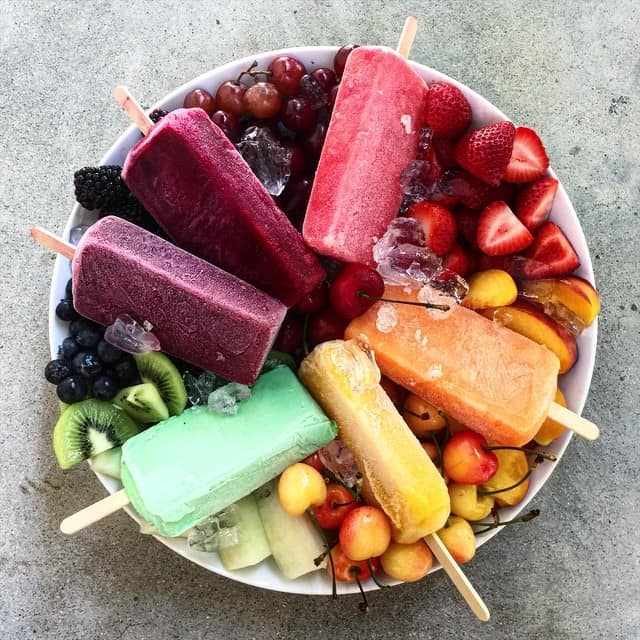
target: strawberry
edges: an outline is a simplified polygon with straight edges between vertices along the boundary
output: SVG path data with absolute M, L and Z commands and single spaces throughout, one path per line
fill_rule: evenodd
M 458 143 L 456 149 L 456 159 L 460 165 L 476 177 L 490 185 L 496 186 L 500 183 L 511 157 L 516 129 L 512 122 L 505 121 L 476 129 L 464 135 Z
M 427 124 L 433 131 L 434 137 L 445 138 L 455 138 L 463 134 L 471 123 L 471 108 L 463 93 L 456 86 L 443 82 L 433 82 L 430 86 L 427 96 L 426 102 L 425 119 Z
M 415 218 L 420 224 L 424 233 L 427 245 L 432 251 L 438 255 L 444 255 L 450 250 L 455 242 L 456 234 L 456 224 L 455 219 L 450 211 L 441 205 L 433 202 L 425 201 L 421 201 L 409 207 L 406 215 Z
M 466 242 L 469 246 L 474 247 L 476 246 L 477 238 L 478 212 L 466 207 L 459 207 L 455 212 L 456 221 L 459 234 Z
M 472 261 L 469 255 L 463 250 L 459 244 L 455 243 L 449 252 L 443 257 L 442 262 L 443 267 L 448 270 L 454 272 L 463 277 L 472 271 Z
M 550 177 L 544 177 L 524 186 L 518 194 L 515 203 L 515 212 L 518 217 L 528 229 L 532 232 L 539 228 L 542 224 L 549 216 L 558 185 L 558 181 Z
M 520 255 L 488 256 L 482 254 L 478 264 L 478 270 L 499 269 L 508 272 L 514 279 L 519 280 L 547 278 L 552 277 L 552 269 L 547 265 Z
M 516 130 L 512 153 L 504 174 L 504 180 L 508 182 L 520 183 L 532 181 L 544 175 L 549 165 L 549 160 L 542 142 L 535 131 L 526 127 L 518 127 Z
M 529 246 L 533 240 L 533 236 L 518 219 L 506 203 L 502 201 L 496 201 L 487 206 L 482 212 L 478 220 L 477 239 L 478 247 L 488 256 L 500 256 L 518 252 Z
M 581 263 L 572 245 L 560 228 L 551 221 L 545 221 L 539 229 L 529 249 L 525 255 L 529 259 L 537 261 L 547 266 L 551 271 L 542 277 L 554 277 L 570 275 Z M 541 277 L 534 274 L 528 277 Z
M 485 183 L 464 171 L 457 171 L 455 172 L 449 172 L 444 179 L 441 188 L 445 195 L 450 197 L 472 209 L 481 209 L 489 203 L 490 191 L 490 187 Z
M 435 151 L 439 163 L 443 168 L 448 169 L 454 168 L 458 166 L 455 156 L 456 141 L 450 139 L 436 138 L 431 141 L 431 146 Z

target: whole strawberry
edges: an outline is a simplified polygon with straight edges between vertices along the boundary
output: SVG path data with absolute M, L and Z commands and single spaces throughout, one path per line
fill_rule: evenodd
M 471 107 L 462 92 L 456 87 L 450 84 L 442 82 L 433 82 L 430 86 L 427 96 L 425 117 L 427 125 L 433 130 L 434 138 L 457 138 L 465 132 L 471 123 Z
M 516 129 L 512 122 L 505 121 L 476 129 L 463 136 L 456 147 L 456 159 L 460 165 L 473 175 L 489 185 L 497 186 L 500 182 L 511 159 Z

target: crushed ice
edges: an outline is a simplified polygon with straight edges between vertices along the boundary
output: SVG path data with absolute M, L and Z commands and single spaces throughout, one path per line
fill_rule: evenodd
M 206 405 L 210 394 L 216 389 L 228 383 L 229 381 L 209 371 L 204 371 L 196 377 L 192 373 L 187 372 L 183 375 L 183 379 L 189 400 L 192 405 Z
M 71 244 L 77 245 L 82 237 L 90 227 L 92 225 L 86 224 L 80 224 L 71 228 L 69 238 Z
M 236 504 L 231 504 L 222 511 L 217 514 L 208 517 L 193 527 L 188 537 L 187 541 L 190 548 L 198 551 L 209 552 L 214 552 L 238 544 L 240 540 L 237 524 L 238 520 L 238 508 Z
M 340 438 L 336 438 L 330 442 L 318 451 L 319 457 L 324 466 L 340 480 L 346 485 L 350 487 L 355 487 L 358 483 L 361 477 L 352 454 Z
M 226 415 L 233 415 L 237 413 L 238 409 L 238 403 L 250 397 L 251 393 L 250 388 L 246 385 L 234 382 L 230 382 L 210 393 L 208 397 L 208 407 L 211 412 Z
M 316 80 L 313 76 L 306 74 L 300 79 L 299 87 L 301 92 L 309 101 L 312 108 L 316 111 L 325 107 L 328 103 L 328 94 Z
M 117 317 L 113 324 L 107 327 L 104 336 L 105 341 L 116 347 L 130 354 L 141 354 L 153 351 L 160 351 L 161 347 L 159 340 L 152 331 L 153 325 L 146 320 L 141 324 L 127 314 L 122 314 Z

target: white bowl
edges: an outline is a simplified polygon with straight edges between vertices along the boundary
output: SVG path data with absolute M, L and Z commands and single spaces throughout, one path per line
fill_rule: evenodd
M 286 592 L 317 595 L 331 594 L 331 583 L 325 571 L 318 571 L 293 581 L 284 579 L 271 560 L 263 562 L 255 567 L 233 572 L 227 571 L 219 561 L 217 554 L 197 552 L 189 549 L 184 539 L 156 538 L 179 554 L 209 570 L 229 578 L 259 587 Z M 234 78 L 256 59 L 262 69 L 276 56 L 287 53 L 297 56 L 308 68 L 323 66 L 331 67 L 337 46 L 289 48 L 260 54 L 232 62 L 207 72 L 183 85 L 158 102 L 152 107 L 172 110 L 182 106 L 184 95 L 196 88 L 205 88 L 213 93 L 222 82 Z M 594 366 L 598 322 L 594 322 L 578 339 L 579 359 L 571 371 L 562 377 L 561 386 L 570 409 L 577 413 L 582 411 L 588 392 Z M 550 218 L 558 223 L 570 239 L 582 263 L 576 274 L 594 283 L 593 270 L 585 238 L 575 211 L 562 185 L 559 186 Z M 441 73 L 412 61 L 412 68 L 427 81 L 444 80 L 458 86 L 470 102 L 474 114 L 473 127 L 508 119 L 502 112 L 472 90 Z M 52 357 L 56 357 L 58 348 L 67 333 L 67 324 L 60 321 L 55 315 L 56 304 L 64 294 L 64 287 L 70 275 L 70 262 L 59 255 L 55 264 L 50 297 L 49 322 L 49 335 Z M 527 506 L 548 479 L 558 461 L 554 463 L 547 462 L 539 466 L 531 477 L 529 490 L 525 501 L 514 507 L 501 510 L 501 519 L 506 520 L 514 517 Z M 141 136 L 133 124 L 117 140 L 99 163 L 123 165 L 127 152 Z M 64 238 L 68 240 L 70 229 L 81 222 L 95 220 L 78 205 L 72 211 L 64 231 Z M 560 459 L 571 438 L 571 433 L 567 433 L 544 449 Z M 100 481 L 111 494 L 122 486 L 115 480 L 97 473 Z M 350 593 L 356 591 L 356 585 L 338 583 L 338 593 Z M 476 538 L 479 547 L 499 531 L 494 530 Z M 369 580 L 364 587 L 368 590 L 378 588 Z M 128 507 L 129 516 L 138 521 L 138 515 Z

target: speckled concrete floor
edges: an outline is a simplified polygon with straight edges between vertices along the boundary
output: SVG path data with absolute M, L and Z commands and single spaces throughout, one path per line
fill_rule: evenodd
M 209 2 L 189 0 L 63 2 L 3 0 L 0 4 L 0 211 L 2 319 L 0 326 L 0 444 L 2 455 L 0 466 L 0 634 L 3 638 L 184 639 L 248 638 L 603 638 L 629 640 L 640 637 L 638 441 L 640 328 L 639 239 L 640 6 L 636 0 L 503 2 L 448 0 L 402 2 Z M 541 132 L 553 163 L 578 210 L 591 250 L 604 305 L 595 374 L 585 413 L 602 425 L 603 438 L 593 445 L 575 438 L 555 474 L 534 502 L 543 514 L 537 521 L 494 538 L 468 566 L 468 573 L 494 613 L 487 626 L 473 619 L 443 575 L 372 596 L 370 614 L 359 615 L 355 596 L 337 600 L 270 593 L 232 582 L 195 567 L 152 540 L 140 536 L 127 516 L 119 514 L 74 538 L 65 538 L 56 530 L 61 517 L 104 495 L 101 486 L 84 466 L 65 475 L 56 468 L 49 439 L 56 414 L 55 396 L 40 374 L 48 356 L 46 311 L 53 256 L 33 248 L 26 229 L 33 223 L 60 230 L 73 202 L 71 174 L 79 166 L 96 162 L 125 124 L 110 96 L 111 87 L 120 80 L 137 89 L 146 104 L 208 68 L 249 53 L 298 44 L 393 43 L 405 14 L 418 14 L 423 25 L 412 57 L 464 81 L 513 117 Z

